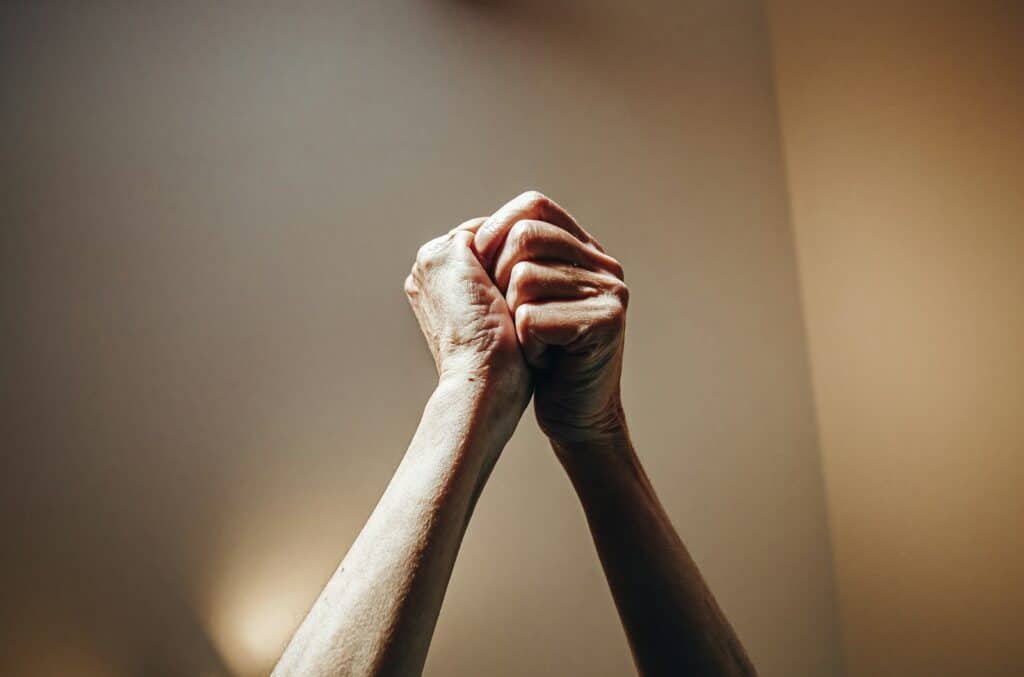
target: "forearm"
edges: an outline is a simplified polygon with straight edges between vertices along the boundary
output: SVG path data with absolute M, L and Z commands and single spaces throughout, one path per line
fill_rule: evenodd
M 597 442 L 553 443 L 582 503 L 608 581 L 639 671 L 643 675 L 749 675 L 756 674 L 731 626 L 725 618 L 662 507 L 636 455 L 624 425 L 619 433 Z
M 519 412 L 495 412 L 496 402 L 481 383 L 464 378 L 443 379 L 429 400 L 411 445 L 369 520 L 301 626 L 275 670 L 274 675 L 417 675 L 422 668 L 457 552 L 477 498 L 502 447 L 510 436 Z

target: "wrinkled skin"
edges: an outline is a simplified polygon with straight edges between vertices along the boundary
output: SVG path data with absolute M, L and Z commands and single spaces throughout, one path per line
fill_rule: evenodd
M 477 228 L 474 243 L 480 257 L 488 267 L 514 319 L 515 332 L 534 377 L 535 411 L 540 427 L 555 442 L 577 442 L 621 435 L 625 425 L 622 413 L 619 384 L 622 366 L 625 320 L 628 297 L 621 264 L 603 251 L 602 246 L 556 203 L 533 191 L 519 195 Z
M 513 320 L 505 299 L 479 261 L 472 247 L 474 233 L 486 219 L 478 218 L 466 222 L 447 233 L 423 245 L 405 282 L 405 292 L 433 356 L 440 377 L 460 376 L 470 380 L 479 379 L 487 386 L 520 399 L 524 405 L 529 396 L 530 374 L 520 349 Z
M 436 362 L 439 375 L 465 372 L 482 378 L 490 387 L 528 397 L 531 385 L 535 392 L 535 411 L 540 428 L 555 441 L 580 441 L 620 434 L 624 425 L 619 390 L 628 291 L 620 264 L 563 209 L 545 196 L 531 191 L 516 197 L 487 219 L 473 219 L 422 246 L 406 283 L 406 292 Z
M 535 387 L 535 411 L 581 502 L 640 675 L 753 675 L 757 674 L 657 498 L 628 437 L 619 392 L 627 293 L 620 265 L 560 207 L 539 193 L 525 192 L 488 217 L 469 221 L 421 247 L 404 287 L 437 366 L 440 381 L 429 398 L 413 440 L 371 516 L 286 649 L 273 675 L 421 675 L 444 595 L 466 527 L 490 473 L 517 424 Z

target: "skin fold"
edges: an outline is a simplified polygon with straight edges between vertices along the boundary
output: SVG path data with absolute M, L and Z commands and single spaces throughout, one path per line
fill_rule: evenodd
M 408 450 L 370 518 L 287 647 L 273 675 L 420 675 L 449 579 L 474 506 L 495 463 L 532 396 L 536 418 L 579 497 L 640 675 L 755 675 L 755 670 L 658 500 L 631 444 L 619 390 L 628 295 L 621 265 L 559 205 L 532 190 L 509 201 L 488 218 L 472 219 L 422 246 L 404 288 L 435 361 L 439 377 Z

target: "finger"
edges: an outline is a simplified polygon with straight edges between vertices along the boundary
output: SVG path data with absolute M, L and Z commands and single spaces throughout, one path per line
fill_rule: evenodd
M 583 320 L 581 303 L 572 301 L 556 301 L 540 304 L 521 304 L 514 314 L 516 333 L 525 359 L 532 367 L 546 367 L 549 361 L 547 353 L 549 346 L 568 346 L 579 339 Z
M 593 271 L 563 263 L 539 263 L 532 261 L 520 261 L 512 268 L 507 291 L 505 295 L 508 308 L 513 313 L 522 303 L 537 303 L 543 301 L 580 299 L 590 297 L 611 290 L 617 279 L 606 273 Z
M 450 234 L 453 247 L 456 253 L 461 257 L 473 268 L 479 268 L 486 277 L 486 275 L 473 248 L 473 244 L 475 228 L 470 227 L 464 228 L 459 227 L 452 231 Z
M 453 233 L 457 231 L 467 231 L 475 234 L 481 226 L 485 223 L 488 217 L 476 217 L 463 222 L 448 232 Z
M 592 239 L 563 208 L 542 194 L 536 191 L 526 191 L 498 209 L 476 233 L 475 248 L 484 266 L 489 269 L 509 231 L 516 222 L 525 219 L 538 219 L 554 224 L 585 243 Z
M 414 270 L 427 271 L 443 264 L 453 254 L 468 261 L 474 266 L 482 268 L 476 255 L 472 248 L 472 244 L 474 235 L 471 222 L 466 222 L 461 226 L 457 227 L 445 234 L 437 237 L 422 245 L 417 252 L 414 264 Z
M 535 367 L 545 367 L 548 363 L 547 349 L 550 345 L 561 346 L 567 345 L 579 337 L 578 325 L 574 321 L 578 312 L 573 302 L 557 301 L 543 304 L 520 304 L 514 314 L 514 321 L 516 332 L 524 357 L 528 364 Z
M 493 267 L 493 278 L 503 293 L 507 290 L 512 268 L 518 263 L 525 260 L 544 261 L 558 261 L 594 270 L 605 270 L 622 279 L 622 266 L 615 259 L 570 235 L 566 231 L 546 222 L 526 220 L 517 222 L 510 231 Z
M 525 359 L 533 366 L 546 366 L 548 349 L 557 346 L 571 351 L 591 339 L 597 338 L 606 333 L 621 332 L 624 325 L 625 307 L 614 295 L 603 294 L 580 300 L 521 303 L 514 313 L 516 331 Z

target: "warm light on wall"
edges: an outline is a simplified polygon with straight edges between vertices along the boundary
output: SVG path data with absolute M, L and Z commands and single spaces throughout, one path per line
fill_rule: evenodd
M 324 532 L 322 517 L 327 508 L 307 495 L 287 493 L 258 506 L 248 505 L 236 512 L 227 509 L 221 532 L 227 536 L 217 545 L 221 550 L 209 566 L 206 592 L 200 606 L 210 640 L 234 675 L 242 676 L 268 673 L 336 565 L 345 539 L 333 540 L 334 531 L 355 532 L 358 514 L 333 520 Z
M 210 636 L 232 671 L 240 675 L 261 674 L 270 670 L 315 595 L 315 590 L 322 582 L 315 578 L 284 570 L 273 574 L 264 571 L 250 574 L 232 572 L 219 583 L 219 596 L 210 612 Z

